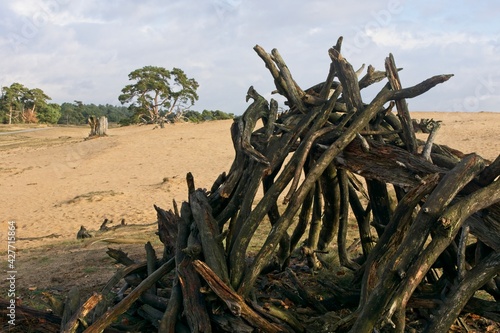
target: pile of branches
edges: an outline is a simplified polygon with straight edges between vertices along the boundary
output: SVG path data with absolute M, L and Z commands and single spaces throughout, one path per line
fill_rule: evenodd
M 426 121 L 423 125 L 429 135 L 425 142 L 417 139 L 406 101 L 450 79 L 453 75 L 436 75 L 410 88 L 402 88 L 395 62 L 391 54 L 385 59 L 385 70 L 377 71 L 372 66 L 356 71 L 341 53 L 342 37 L 328 52 L 332 62 L 325 80 L 305 91 L 295 81 L 276 48 L 270 54 L 258 45 L 254 48 L 273 76 L 277 93 L 285 97 L 289 111 L 279 114 L 276 100 L 267 101 L 251 86 L 246 98 L 253 101 L 244 114 L 230 128 L 236 156 L 229 171 L 220 175 L 209 190 L 196 189 L 192 174 L 187 177 L 189 200 L 167 211 L 155 206 L 158 214 L 158 234 L 165 248 L 160 260 L 149 246 L 147 263 L 138 264 L 122 258 L 126 265 L 99 295 L 114 300 L 98 304 L 95 319 L 85 332 L 99 332 L 115 322 L 119 315 L 132 308 L 161 332 L 285 332 L 326 331 L 372 332 L 382 329 L 399 333 L 411 329 L 427 332 L 447 332 L 452 325 L 468 325 L 461 319 L 464 311 L 481 316 L 487 324 L 484 329 L 498 329 L 500 287 L 500 157 L 490 163 L 476 154 L 464 155 L 456 150 L 433 143 L 439 122 Z M 293 251 L 300 246 L 309 272 L 329 270 L 320 254 L 336 248 L 340 265 L 353 272 L 349 287 L 324 282 L 322 299 L 296 275 L 305 276 L 291 263 Z M 353 256 L 348 250 L 347 233 L 350 213 L 356 218 L 350 225 L 359 235 L 361 255 Z M 272 224 L 258 252 L 249 257 L 249 247 L 260 224 Z M 368 104 L 361 99 L 361 90 L 384 79 L 386 84 Z M 118 292 L 110 292 L 122 280 L 127 281 Z M 315 318 L 310 325 L 303 318 Z M 117 294 L 124 298 L 115 304 Z M 257 193 L 262 186 L 263 196 Z

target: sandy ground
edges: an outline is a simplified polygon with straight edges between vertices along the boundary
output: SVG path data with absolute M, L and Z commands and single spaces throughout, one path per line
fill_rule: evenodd
M 105 218 L 118 223 L 121 219 L 134 224 L 147 224 L 156 221 L 156 213 L 152 207 L 154 203 L 169 210 L 174 199 L 179 203 L 188 198 L 185 177 L 187 172 L 194 174 L 196 186 L 209 188 L 220 173 L 229 169 L 234 156 L 229 130 L 232 120 L 193 124 L 177 124 L 153 130 L 153 126 L 135 126 L 110 129 L 108 137 L 84 141 L 89 131 L 87 127 L 57 127 L 30 132 L 23 132 L 7 135 L 0 135 L 0 184 L 1 220 L 0 239 L 6 239 L 7 221 L 16 221 L 18 245 L 19 249 L 36 247 L 63 240 L 73 240 L 81 225 L 92 230 L 97 230 Z M 500 151 L 500 113 L 428 113 L 412 112 L 412 118 L 432 118 L 443 122 L 435 142 L 448 145 L 465 153 L 475 152 L 487 159 L 494 160 Z M 36 240 L 25 239 L 53 234 L 61 237 Z
M 153 130 L 153 126 L 136 126 L 110 129 L 108 137 L 89 140 L 84 140 L 89 130 L 85 127 L 57 127 L 44 130 L 0 136 L 0 198 L 2 205 L 0 239 L 6 239 L 7 221 L 16 221 L 18 248 L 22 249 L 65 239 L 73 239 L 82 224 L 88 229 L 98 229 L 105 217 L 118 223 L 123 218 L 127 223 L 142 224 L 156 222 L 156 214 L 152 204 L 168 209 L 172 207 L 172 200 L 183 201 L 187 198 L 186 173 L 191 171 L 198 187 L 209 187 L 220 173 L 229 169 L 233 158 L 233 151 L 229 130 L 232 120 L 197 124 L 177 124 Z M 30 241 L 22 239 L 44 236 L 52 234 L 60 235 L 60 238 Z

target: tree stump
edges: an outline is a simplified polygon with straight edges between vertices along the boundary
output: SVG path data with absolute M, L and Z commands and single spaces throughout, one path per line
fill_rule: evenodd
M 102 115 L 99 119 L 95 116 L 90 116 L 88 120 L 88 124 L 90 125 L 91 129 L 90 134 L 89 132 L 89 137 L 102 136 L 106 136 L 107 134 L 108 126 L 108 122 L 107 117 L 103 116 Z

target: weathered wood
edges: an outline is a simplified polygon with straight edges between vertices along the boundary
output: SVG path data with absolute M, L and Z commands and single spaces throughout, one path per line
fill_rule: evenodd
M 291 245 L 291 239 L 288 233 L 285 233 L 280 241 L 278 254 L 277 255 L 279 262 L 280 267 L 287 267 L 289 263 L 290 258 L 290 254 L 293 249 Z M 268 213 L 268 217 L 271 225 L 272 226 L 279 220 L 280 214 L 277 202 L 273 205 L 272 205 Z M 275 176 L 277 175 L 278 169 L 276 169 L 269 175 L 265 176 L 262 182 L 264 193 L 267 192 L 274 182 Z
M 191 332 L 211 332 L 210 320 L 204 297 L 201 292 L 202 286 L 201 281 L 194 268 L 192 263 L 200 253 L 196 251 L 190 250 L 194 247 L 194 243 L 198 243 L 198 231 L 197 224 L 191 221 L 195 219 L 193 207 L 196 200 L 196 195 L 197 191 L 192 191 L 190 197 L 190 203 L 182 205 L 182 221 L 179 225 L 179 239 L 177 243 L 176 260 L 176 265 L 177 279 L 182 293 L 182 302 L 184 309 L 190 309 L 184 313 Z M 172 319 L 168 322 L 168 326 L 172 327 L 176 320 L 174 313 L 170 313 L 168 316 Z M 178 311 L 177 304 L 170 309 L 166 309 L 169 311 Z
M 295 228 L 291 237 L 291 251 L 296 247 L 300 240 L 303 236 L 309 224 L 310 220 L 310 214 L 312 210 L 312 206 L 314 198 L 314 189 L 312 189 L 304 199 L 298 218 L 298 222 Z
M 433 326 L 448 325 L 468 303 L 471 307 L 470 296 L 481 287 L 499 300 L 497 273 L 486 264 L 500 247 L 499 158 L 484 169 L 486 163 L 480 158 L 434 143 L 436 126 L 425 143 L 417 139 L 405 99 L 415 97 L 448 80 L 453 75 L 437 75 L 409 88 L 402 88 L 394 58 L 390 55 L 386 60 L 384 73 L 369 66 L 366 75 L 358 81 L 365 64 L 356 72 L 341 53 L 342 36 L 329 51 L 331 62 L 326 80 L 304 91 L 293 78 L 287 65 L 276 48 L 269 54 L 257 44 L 254 49 L 264 62 L 274 79 L 277 92 L 285 97 L 290 110 L 277 115 L 278 106 L 275 100 L 268 102 L 250 86 L 246 98 L 254 101 L 230 128 L 236 156 L 227 175 L 221 173 L 209 191 L 196 190 L 192 173 L 187 175 L 189 202 L 182 205 L 181 214 L 157 209 L 160 240 L 165 244 L 164 260 L 175 255 L 176 274 L 168 303 L 163 298 L 147 299 L 148 293 L 140 298 L 144 304 L 137 311 L 162 332 L 205 331 L 306 331 L 305 324 L 295 320 L 287 307 L 302 305 L 302 312 L 312 316 L 359 306 L 355 312 L 328 325 L 328 331 L 372 332 L 389 323 L 395 332 L 407 331 L 406 309 L 421 309 L 411 315 L 434 311 Z M 316 253 L 327 250 L 336 233 L 340 263 L 354 270 L 353 290 L 329 287 L 332 298 L 319 302 L 289 268 L 287 272 L 295 287 L 286 288 L 280 280 L 285 273 L 269 273 L 272 269 L 285 270 L 291 260 L 298 266 L 292 252 L 302 238 L 309 225 L 309 232 L 301 248 L 309 266 L 315 270 L 321 267 Z M 356 218 L 360 239 L 351 246 L 363 246 L 363 257 L 351 261 L 346 242 L 347 218 L 351 208 Z M 248 259 L 248 248 L 266 214 L 272 226 L 253 260 Z M 148 266 L 128 263 L 132 267 L 114 277 L 108 286 L 123 278 L 132 285 L 140 283 Z M 362 101 L 360 90 L 385 78 L 389 81 L 368 105 Z M 252 291 L 258 286 L 265 288 L 266 281 L 290 301 Z M 491 304 L 483 305 L 481 315 L 496 319 L 497 312 L 490 313 Z M 477 239 L 475 247 L 467 244 L 467 228 Z M 158 273 L 151 270 L 158 260 L 149 259 L 149 278 Z M 428 133 L 433 120 L 420 123 L 419 127 Z M 378 233 L 378 241 L 371 235 L 370 216 Z M 299 220 L 290 239 L 289 232 L 300 209 Z M 261 181 L 265 190 L 262 199 L 257 200 Z M 232 315 L 220 306 L 220 299 L 226 304 Z M 201 282 L 205 280 L 218 299 Z M 277 204 L 282 194 L 284 198 L 282 207 Z M 464 233 L 460 240 L 457 235 L 462 228 Z M 261 119 L 264 127 L 255 129 Z M 361 290 L 357 285 L 362 273 Z M 131 286 L 125 284 L 120 293 Z M 397 115 L 391 112 L 396 105 Z M 330 264 L 323 260 L 327 270 Z
M 88 119 L 88 124 L 90 125 L 91 129 L 90 134 L 89 132 L 89 137 L 104 136 L 108 135 L 107 134 L 108 126 L 108 122 L 107 117 L 103 116 L 102 116 L 98 118 L 95 116 L 90 116 Z
M 228 173 L 226 180 L 221 185 L 218 190 L 222 198 L 228 198 L 234 190 L 240 179 L 242 174 L 245 169 L 244 167 L 248 158 L 247 154 L 244 153 L 242 149 L 242 139 L 244 123 L 241 121 L 234 121 L 230 128 L 231 136 L 235 153 L 235 157 Z M 233 198 L 236 196 L 232 196 Z
M 199 189 L 190 195 L 190 204 L 193 217 L 199 231 L 205 260 L 210 268 L 225 282 L 229 283 L 229 277 L 224 249 L 221 241 L 219 237 L 220 233 L 218 225 L 216 221 L 211 214 L 211 210 L 206 197 Z
M 316 256 L 316 252 L 313 250 L 317 248 L 321 229 L 321 220 L 322 210 L 321 193 L 322 191 L 320 182 L 318 181 L 313 189 L 314 190 L 313 205 L 311 220 L 310 224 L 309 233 L 305 245 L 305 247 L 309 249 L 305 254 L 308 262 L 308 266 L 315 270 L 319 268 L 320 264 Z
M 92 236 L 83 225 L 82 225 L 77 233 L 77 237 L 75 238 L 79 239 L 92 238 Z
M 307 302 L 310 305 L 316 309 L 319 313 L 324 314 L 328 311 L 327 310 L 307 289 L 298 278 L 294 272 L 291 269 L 287 268 L 286 272 L 288 276 L 297 290 L 301 298 Z
M 108 248 L 106 252 L 109 256 L 117 261 L 117 262 L 122 264 L 126 266 L 129 266 L 135 263 L 134 259 L 129 258 L 127 253 L 126 253 L 121 250 L 117 250 L 112 248 Z
M 251 235 L 245 234 L 244 225 L 244 221 L 246 221 L 252 209 L 255 195 L 260 187 L 261 181 L 265 166 L 261 165 L 257 165 L 254 163 L 250 163 L 247 181 L 242 188 L 245 192 L 241 203 L 239 211 L 234 222 L 228 248 L 229 256 L 229 264 L 231 271 L 230 279 L 233 286 L 238 285 L 245 268 L 243 264 L 245 256 L 245 245 L 249 243 Z M 223 265 L 221 266 L 225 266 L 225 260 Z
M 283 331 L 296 332 L 300 333 L 305 332 L 305 328 L 299 320 L 293 316 L 293 314 L 288 311 L 283 310 L 277 307 L 270 303 L 266 303 L 263 307 L 258 304 L 252 301 L 252 305 L 254 309 L 264 315 L 275 320 L 277 324 L 282 326 Z M 293 330 L 287 330 L 284 324 L 286 324 Z
M 327 133 L 332 131 L 334 129 L 331 127 L 326 127 L 319 130 L 308 137 L 306 142 L 302 143 L 304 148 L 297 153 L 299 156 L 296 167 L 296 171 L 295 171 L 293 180 L 290 186 L 289 192 L 285 197 L 283 203 L 286 204 L 289 202 L 290 198 L 296 190 L 298 185 L 308 156 L 315 140 L 321 136 Z
M 368 124 L 368 123 L 378 112 L 382 107 L 384 103 L 391 99 L 398 98 L 405 98 L 414 97 L 425 92 L 438 84 L 447 81 L 451 76 L 447 75 L 432 77 L 413 87 L 404 89 L 397 91 L 382 90 L 374 99 L 371 103 L 360 112 L 349 128 L 342 133 L 335 143 L 330 146 L 323 154 L 303 182 L 301 186 L 291 199 L 289 204 L 280 219 L 273 228 L 270 233 L 263 246 L 256 257 L 238 290 L 242 295 L 247 295 L 263 267 L 268 261 L 273 252 L 276 245 L 290 225 L 292 220 L 305 196 L 309 191 L 314 183 L 336 156 L 338 156 L 347 145 L 355 138 L 357 133 Z
M 73 316 L 78 310 L 80 306 L 80 291 L 79 287 L 75 286 L 70 289 L 70 290 L 66 298 L 64 306 L 64 309 L 61 322 L 61 327 L 66 327 L 73 317 Z
M 491 255 L 468 272 L 461 283 L 453 288 L 450 294 L 435 315 L 434 318 L 424 332 L 441 333 L 449 332 L 448 330 L 474 292 L 495 276 L 500 273 L 500 253 L 492 253 Z
M 177 268 L 179 281 L 182 291 L 184 308 L 189 310 L 185 312 L 185 315 L 191 332 L 211 332 L 210 318 L 209 318 L 205 301 L 203 296 L 200 291 L 202 286 L 201 282 L 192 265 L 193 260 L 189 257 L 185 257 Z
M 240 142 L 242 151 L 252 159 L 269 167 L 269 162 L 266 157 L 252 146 L 251 141 L 251 135 L 259 119 L 263 119 L 264 125 L 273 124 L 275 117 L 275 115 L 269 107 L 269 103 L 251 86 L 247 93 L 247 102 L 251 97 L 254 101 L 243 115 L 238 121 L 242 124 L 238 126 L 243 128 Z
M 275 84 L 278 92 L 288 98 L 287 92 L 285 88 L 286 84 L 283 77 L 280 75 L 280 71 L 278 70 L 277 66 L 273 60 L 271 55 L 266 52 L 261 46 L 257 45 L 254 48 L 255 52 L 259 55 L 266 65 L 274 79 Z
M 176 275 L 173 282 L 172 290 L 167 307 L 160 322 L 159 333 L 163 333 L 174 332 L 182 306 L 183 300 L 183 295 L 181 285 L 179 279 L 179 269 L 176 270 Z M 187 246 L 191 223 L 191 210 L 187 202 L 183 202 L 181 206 L 181 215 L 178 221 L 177 228 L 177 237 L 175 251 L 175 264 L 177 268 L 181 263 L 185 257 L 185 253 L 183 251 Z
M 163 313 L 159 310 L 147 304 L 143 304 L 140 308 L 137 309 L 137 313 L 142 317 L 148 321 L 154 326 L 159 329 L 159 324 L 161 320 L 162 316 Z
M 84 322 L 84 319 L 87 315 L 103 298 L 102 294 L 94 293 L 72 316 L 65 324 L 61 329 L 61 333 L 72 333 L 76 332 L 81 322 Z
M 359 316 L 351 329 L 352 332 L 370 332 L 373 328 L 392 297 L 394 297 L 397 287 L 403 278 L 412 278 L 416 275 L 410 275 L 408 271 L 409 265 L 416 257 L 426 259 L 418 255 L 429 235 L 432 225 L 439 217 L 458 192 L 476 175 L 485 167 L 482 159 L 475 155 L 470 155 L 461 162 L 451 171 L 446 174 L 435 189 L 429 196 L 412 225 L 409 229 L 405 238 L 388 264 L 388 268 L 382 276 L 380 282 L 368 298 L 366 302 L 361 308 Z
M 460 238 L 458 249 L 457 262 L 458 279 L 459 281 L 463 280 L 463 279 L 465 275 L 467 264 L 465 255 L 470 228 L 471 227 L 465 226 L 464 226 L 461 233 Z
M 367 71 L 366 75 L 362 77 L 359 81 L 359 88 L 360 90 L 365 88 L 372 84 L 379 82 L 386 78 L 387 76 L 386 72 L 382 71 L 376 71 L 374 67 L 370 64 L 367 69 Z
M 403 131 L 404 142 L 407 148 L 410 153 L 415 154 L 417 150 L 417 145 L 416 138 L 408 108 L 407 104 L 405 99 L 396 99 L 396 106 L 397 110 L 401 123 Z M 391 86 L 394 91 L 401 90 L 401 84 L 395 63 L 392 53 L 386 58 L 385 63 L 386 71 L 389 82 Z
M 51 333 L 59 331 L 61 322 L 61 317 L 48 312 L 35 309 L 19 304 L 15 304 L 15 329 L 21 332 L 25 327 L 26 330 L 36 327 L 37 332 L 46 333 Z M 2 321 L 2 325 L 8 325 L 7 320 L 11 320 L 9 306 L 11 306 L 10 300 L 6 299 L 0 298 L 0 314 L 6 322 Z
M 438 219 L 439 223 L 437 227 L 430 243 L 415 261 L 412 266 L 408 271 L 408 276 L 400 286 L 399 292 L 402 297 L 402 306 L 404 307 L 414 291 L 427 272 L 438 258 L 440 254 L 448 247 L 458 233 L 464 222 L 470 215 L 495 203 L 500 201 L 500 182 L 497 181 L 487 187 L 480 189 L 471 195 L 460 200 L 456 203 L 448 207 Z
M 199 273 L 221 300 L 225 302 L 228 308 L 234 316 L 242 317 L 256 328 L 268 333 L 279 332 L 283 331 L 276 325 L 268 322 L 248 306 L 240 295 L 235 292 L 216 275 L 206 264 L 198 260 L 193 261 L 193 265 L 198 273 Z
M 499 176 L 500 176 L 500 154 L 491 164 L 486 167 L 480 175 L 478 180 L 479 184 L 485 186 L 492 182 Z
M 252 236 L 256 231 L 259 224 L 267 213 L 272 208 L 280 194 L 286 187 L 293 175 L 297 161 L 297 157 L 295 154 L 292 158 L 281 172 L 278 178 L 265 194 L 264 197 L 250 213 L 239 231 L 239 240 L 236 242 L 239 246 L 236 252 L 229 254 L 232 279 L 235 283 L 241 280 L 241 274 L 245 268 L 246 264 L 245 259 L 246 250 L 250 242 Z M 332 108 L 331 104 L 327 104 L 323 109 L 318 109 L 302 117 L 293 130 L 283 135 L 277 140 L 270 142 L 269 147 L 266 154 L 271 163 L 272 169 L 282 165 L 292 146 L 299 138 L 299 136 L 304 136 L 305 141 L 317 130 L 322 127 L 327 120 Z M 339 94 L 343 90 L 339 89 L 333 95 Z M 284 232 L 280 237 L 280 240 L 283 236 Z M 312 124 L 311 128 L 308 127 Z
M 349 200 L 350 206 L 354 215 L 355 215 L 359 231 L 361 244 L 363 252 L 364 260 L 372 250 L 375 244 L 375 240 L 371 233 L 370 222 L 370 218 L 371 208 L 369 204 L 368 204 L 366 209 L 364 209 L 357 195 L 356 191 L 353 186 L 351 181 L 349 181 Z
M 223 315 L 212 315 L 211 318 L 215 326 L 216 332 L 224 332 L 231 333 L 236 332 L 247 333 L 251 333 L 255 332 L 255 328 L 246 323 L 240 318 L 231 316 Z
M 373 225 L 377 231 L 379 238 L 382 234 L 386 226 L 389 222 L 393 214 L 393 206 L 388 192 L 387 185 L 383 182 L 376 179 L 366 179 L 367 188 L 370 200 L 370 206 L 372 210 L 373 220 Z
M 147 272 L 148 276 L 152 274 L 153 274 L 157 267 L 156 266 L 157 260 L 156 253 L 153 247 L 149 241 L 145 244 L 146 257 L 147 267 Z M 154 295 L 156 295 L 156 287 L 154 284 L 149 290 L 148 292 Z
M 155 295 L 149 293 L 145 293 L 139 298 L 142 303 L 147 304 L 163 312 L 166 310 L 168 302 L 169 302 L 169 298 L 167 298 Z
M 318 250 L 326 250 L 329 244 L 332 242 L 336 235 L 340 221 L 340 191 L 336 168 L 332 164 L 326 168 L 320 179 L 320 183 L 322 184 L 322 192 L 324 203 L 324 211 L 323 220 L 318 245 Z
M 361 176 L 367 179 L 375 179 L 385 183 L 389 183 L 395 185 L 405 188 L 410 188 L 419 184 L 422 178 L 429 174 L 438 173 L 443 173 L 447 170 L 438 167 L 427 161 L 421 157 L 411 154 L 400 148 L 382 144 L 370 139 L 366 139 L 370 147 L 369 151 L 362 150 L 362 142 L 358 139 L 354 139 L 344 150 L 342 154 L 335 159 L 335 164 Z
M 355 270 L 359 268 L 358 264 L 357 264 L 349 258 L 347 251 L 347 232 L 348 226 L 349 204 L 349 182 L 346 170 L 337 170 L 340 193 L 340 219 L 338 235 L 338 251 L 340 264 L 345 267 Z
M 495 301 L 489 301 L 474 297 L 471 297 L 465 306 L 463 310 L 467 312 L 476 314 L 497 322 L 500 322 L 500 303 Z
M 175 267 L 175 259 L 172 258 L 157 269 L 154 273 L 150 275 L 136 288 L 119 303 L 102 315 L 102 316 L 84 331 L 87 333 L 100 333 L 115 320 L 118 316 L 126 311 L 141 295 L 161 278 Z
M 307 113 L 306 105 L 305 107 L 303 100 L 305 93 L 298 85 L 293 79 L 287 65 L 285 63 L 277 49 L 272 49 L 271 53 L 273 57 L 273 60 L 280 71 L 280 76 L 285 84 L 284 90 L 287 92 L 287 98 L 291 108 L 295 107 L 302 113 Z
M 431 132 L 429 135 L 423 150 L 422 153 L 422 157 L 431 162 L 432 162 L 431 157 L 432 147 L 434 143 L 434 141 L 436 137 L 437 132 L 440 128 L 440 124 L 439 123 L 435 123 L 435 124 L 432 128 Z
M 350 63 L 341 55 L 340 51 L 335 48 L 331 48 L 328 52 L 336 71 L 336 73 L 342 85 L 344 93 L 343 92 L 343 97 L 347 105 L 347 110 L 354 112 L 360 111 L 364 108 L 359 89 L 359 85 L 357 77 Z
M 163 259 L 168 260 L 173 257 L 175 250 L 175 243 L 177 235 L 177 225 L 179 218 L 171 209 L 167 211 L 155 205 L 153 205 L 157 213 L 158 233 L 160 241 L 164 244 L 164 250 Z

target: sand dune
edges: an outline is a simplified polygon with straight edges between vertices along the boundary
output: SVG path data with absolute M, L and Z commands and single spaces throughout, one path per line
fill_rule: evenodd
M 6 224 L 10 219 L 17 222 L 18 248 L 32 248 L 40 245 L 63 240 L 73 239 L 82 224 L 89 229 L 98 229 L 105 217 L 118 223 L 123 218 L 129 223 L 142 224 L 154 222 L 156 218 L 153 203 L 168 209 L 172 207 L 172 199 L 180 202 L 188 198 L 185 177 L 187 172 L 192 172 L 197 187 L 210 187 L 220 173 L 229 169 L 234 155 L 229 129 L 232 121 L 219 121 L 200 124 L 176 124 L 153 130 L 153 126 L 135 126 L 109 129 L 109 137 L 90 140 L 84 140 L 90 130 L 86 127 L 55 127 L 43 131 L 25 132 L 0 136 L 0 198 L 2 205 L 0 238 L 6 239 Z M 436 141 L 467 153 L 476 152 L 485 158 L 494 160 L 500 152 L 500 113 L 425 113 L 413 112 L 413 118 L 432 118 L 443 122 Z M 27 241 L 21 239 L 42 236 L 56 234 L 59 238 Z

